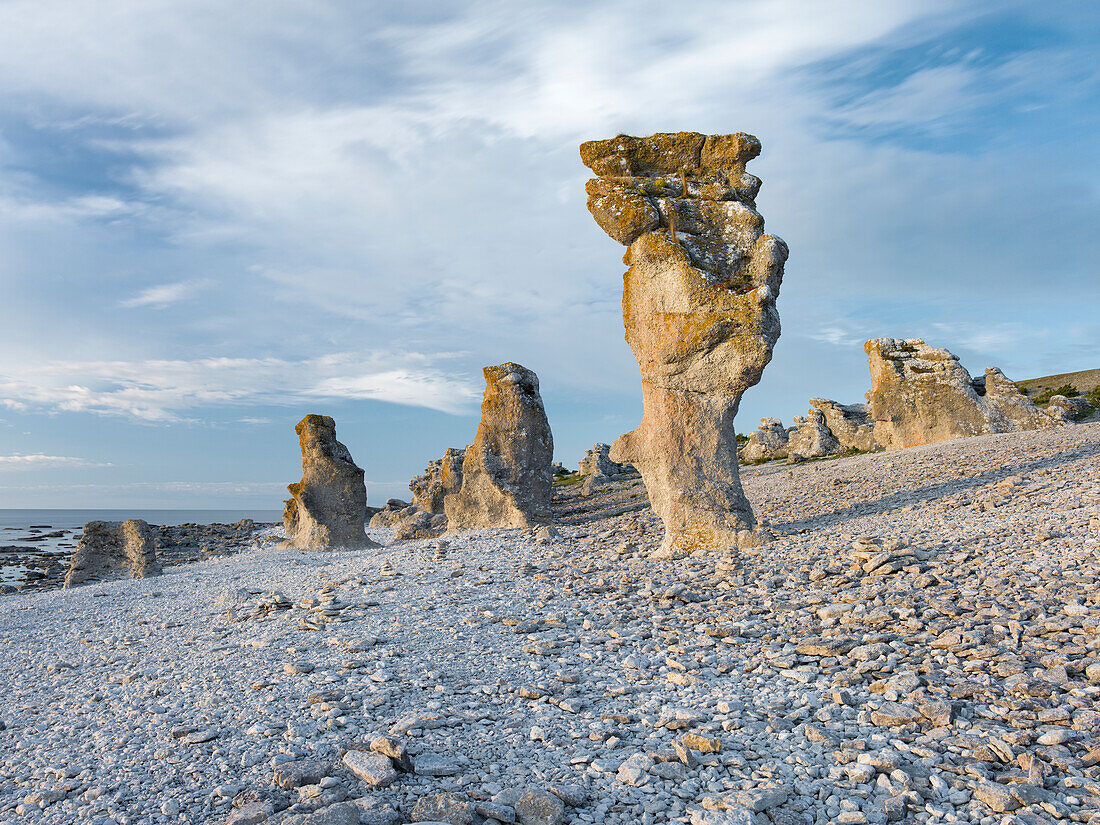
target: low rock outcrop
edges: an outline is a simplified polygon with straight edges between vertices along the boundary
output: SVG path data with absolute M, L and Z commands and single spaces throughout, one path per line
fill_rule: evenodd
M 982 394 L 982 400 L 990 421 L 990 432 L 1007 432 L 1047 428 L 1062 423 L 1038 407 L 1010 380 L 997 367 L 987 367 L 985 371 L 985 376 L 974 381 L 976 387 Z
M 87 582 L 123 578 L 141 578 L 158 575 L 161 570 L 156 558 L 155 544 L 156 534 L 144 520 L 128 520 L 123 522 L 93 521 L 86 524 L 66 575 L 64 586 L 68 588 Z
M 288 545 L 306 549 L 362 548 L 379 546 L 365 535 L 365 528 L 367 498 L 363 470 L 356 465 L 348 449 L 336 439 L 334 420 L 329 416 L 307 415 L 296 425 L 302 456 L 303 476 L 301 481 L 287 486 L 292 497 L 285 502 L 283 519 Z
M 623 473 L 633 471 L 633 467 L 628 464 L 621 464 L 612 460 L 609 454 L 611 449 L 610 445 L 603 443 L 596 443 L 591 450 L 586 451 L 585 456 L 578 462 L 578 472 L 584 475 L 603 475 L 609 477 L 614 477 Z
M 494 527 L 530 527 L 549 518 L 552 483 L 553 438 L 539 391 L 538 379 L 534 372 L 520 365 L 509 363 L 483 368 L 486 384 L 481 411 L 482 415 L 474 442 L 465 451 L 460 490 L 445 496 L 444 507 L 449 529 L 472 529 Z
M 821 411 L 824 417 L 825 425 L 842 447 L 867 452 L 881 450 L 880 446 L 874 437 L 874 422 L 869 418 L 867 404 L 844 405 L 832 400 L 820 398 L 811 398 L 809 402 L 811 407 Z
M 400 516 L 394 523 L 394 542 L 420 539 L 435 538 L 446 532 L 448 524 L 448 519 L 443 513 L 433 514 L 425 510 L 420 509 L 417 505 L 412 505 L 400 514 Z
M 754 206 L 760 180 L 745 171 L 746 164 L 760 153 L 760 141 L 748 134 L 713 135 L 685 132 L 640 138 L 624 136 L 581 144 L 581 159 L 598 176 L 587 183 L 588 207 L 598 225 L 614 239 L 627 246 L 623 301 L 624 334 L 640 367 L 644 414 L 639 427 L 615 443 L 610 458 L 633 463 L 641 473 L 653 507 L 666 526 L 662 555 L 682 555 L 697 549 L 720 550 L 738 544 L 756 543 L 754 516 L 739 481 L 734 418 L 743 392 L 758 382 L 780 332 L 776 302 L 788 249 L 780 239 L 763 233 L 763 219 Z
M 1040 410 L 995 368 L 988 368 L 984 378 L 974 381 L 955 355 L 946 350 L 929 346 L 921 339 L 880 338 L 865 342 L 871 376 L 871 389 L 867 395 L 869 416 L 874 422 L 874 439 L 888 450 L 976 435 L 1057 426 L 1060 422 Z
M 1082 398 L 1072 398 L 1062 395 L 1055 395 L 1050 398 L 1046 412 L 1060 422 L 1069 423 L 1077 421 L 1093 412 L 1095 408 L 1086 400 Z
M 805 458 L 822 457 L 843 452 L 843 448 L 826 425 L 826 420 L 822 411 L 812 407 L 805 417 L 797 416 L 793 419 L 797 427 L 789 436 L 787 446 L 787 454 Z
M 462 482 L 462 466 L 465 456 L 465 449 L 447 448 L 442 458 L 431 461 L 425 469 L 424 473 L 415 477 L 410 481 L 409 488 L 413 493 L 412 503 L 433 514 L 442 514 L 444 510 L 444 500 L 446 496 L 459 490 Z
M 749 434 L 748 439 L 741 447 L 739 453 L 740 459 L 744 462 L 755 462 L 783 458 L 788 455 L 788 440 L 791 431 L 784 427 L 781 420 L 777 418 L 767 417 L 761 419 L 758 429 Z

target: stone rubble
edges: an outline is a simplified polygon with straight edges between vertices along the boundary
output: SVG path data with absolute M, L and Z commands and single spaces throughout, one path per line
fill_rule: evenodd
M 759 547 L 661 560 L 661 520 L 636 495 L 637 476 L 625 476 L 586 500 L 565 480 L 555 488 L 556 539 L 542 544 L 533 529 L 491 529 L 370 549 L 319 554 L 279 545 L 280 531 L 266 530 L 255 549 L 166 570 L 159 577 L 0 597 L 0 685 L 0 823 L 232 823 L 397 825 L 411 821 L 517 823 L 818 825 L 901 822 L 1027 825 L 1100 822 L 1100 592 L 1100 422 L 1069 427 L 982 436 L 822 462 L 745 468 L 743 480 L 767 541 Z M 348 619 L 306 629 L 300 620 L 334 605 Z M 388 543 L 393 531 L 379 527 L 371 538 Z

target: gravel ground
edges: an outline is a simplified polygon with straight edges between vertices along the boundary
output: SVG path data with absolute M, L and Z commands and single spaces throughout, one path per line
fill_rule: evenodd
M 707 825 L 886 822 L 1100 822 L 1100 640 L 1100 556 L 1100 423 L 1039 432 L 978 437 L 904 451 L 745 471 L 745 486 L 770 541 L 760 548 L 727 556 L 653 562 L 661 528 L 648 509 L 606 517 L 606 506 L 585 522 L 574 500 L 559 535 L 486 530 L 360 552 L 316 553 L 275 549 L 277 531 L 262 532 L 258 548 L 166 571 L 158 578 L 0 597 L 0 822 L 393 823 L 418 820 L 619 823 L 693 822 Z

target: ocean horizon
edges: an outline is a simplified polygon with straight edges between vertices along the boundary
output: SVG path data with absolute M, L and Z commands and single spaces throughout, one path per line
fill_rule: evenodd
M 281 511 L 273 509 L 245 508 L 216 509 L 206 508 L 157 509 L 159 508 L 0 508 L 0 531 L 6 528 L 29 529 L 32 525 L 47 527 L 56 530 L 82 528 L 87 522 L 96 520 L 119 521 L 131 519 L 141 519 L 151 524 L 164 525 L 174 525 L 190 523 L 233 523 L 248 518 L 258 522 L 281 522 Z

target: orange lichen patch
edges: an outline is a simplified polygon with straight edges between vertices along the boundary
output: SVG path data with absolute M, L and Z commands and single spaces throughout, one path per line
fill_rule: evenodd
M 678 174 L 681 169 L 692 171 L 699 167 L 699 159 L 706 137 L 699 133 L 689 132 L 660 133 L 647 137 L 636 137 L 623 135 L 610 139 L 583 143 L 580 148 L 582 162 L 599 176 L 618 175 L 653 177 Z

